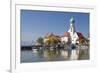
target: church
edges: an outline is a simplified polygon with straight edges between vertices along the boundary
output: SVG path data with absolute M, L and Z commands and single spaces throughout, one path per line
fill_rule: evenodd
M 66 43 L 73 44 L 79 44 L 85 42 L 86 42 L 86 38 L 84 37 L 82 33 L 76 31 L 75 28 L 74 23 L 75 25 L 75 21 L 73 17 L 71 17 L 70 22 L 70 26 L 69 30 L 62 35 L 61 36 L 53 34 L 54 33 L 49 33 L 45 35 L 44 39 L 44 43 L 48 44 L 46 43 L 49 42 L 50 42 L 51 37 L 53 41 L 54 40 L 58 42 L 60 41 L 61 43 L 66 44 Z
M 79 41 L 80 39 L 84 39 L 84 35 L 83 37 L 82 33 L 76 31 L 75 28 L 74 23 L 75 25 L 75 21 L 73 17 L 71 17 L 70 22 L 70 27 L 68 31 L 63 34 L 65 35 L 61 36 L 61 41 L 62 43 L 66 43 L 71 42 L 69 43 L 76 44 L 77 42 L 77 44 L 81 43 Z

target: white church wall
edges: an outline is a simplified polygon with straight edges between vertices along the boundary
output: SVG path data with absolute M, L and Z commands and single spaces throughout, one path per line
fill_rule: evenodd
M 75 44 L 77 43 L 77 39 L 79 39 L 79 38 L 76 32 L 75 32 L 73 36 L 72 37 L 72 43 Z
M 69 38 L 67 37 L 61 37 L 61 41 L 63 44 L 63 42 L 67 43 Z

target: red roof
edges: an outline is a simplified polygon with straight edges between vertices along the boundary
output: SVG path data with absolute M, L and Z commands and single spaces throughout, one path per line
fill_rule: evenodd
M 69 32 L 65 32 L 63 36 L 64 37 L 70 37 L 70 33 Z
M 77 34 L 79 38 L 83 38 L 84 36 L 81 34 L 83 33 L 77 32 Z

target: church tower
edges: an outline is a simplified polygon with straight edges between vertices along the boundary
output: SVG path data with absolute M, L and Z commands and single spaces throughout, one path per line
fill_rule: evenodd
M 75 32 L 75 26 L 74 25 L 75 21 L 73 17 L 71 17 L 70 22 L 70 27 L 68 31 L 69 32 L 71 36 L 73 36 Z

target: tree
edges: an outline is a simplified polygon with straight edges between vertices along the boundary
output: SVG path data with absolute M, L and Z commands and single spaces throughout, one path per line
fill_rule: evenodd
M 53 35 L 51 36 L 47 36 L 49 37 L 45 38 L 49 40 L 45 41 L 45 44 L 48 45 L 55 45 L 59 43 L 60 42 L 60 38 L 57 36 Z
M 79 40 L 80 45 L 85 45 L 89 42 L 88 41 L 85 37 L 81 38 Z
M 44 44 L 43 39 L 44 38 L 40 37 L 35 41 L 40 45 L 43 45 Z

